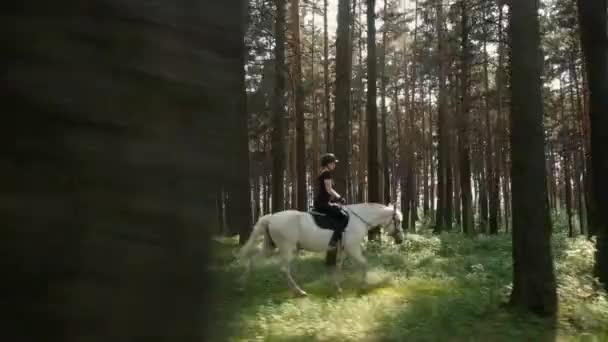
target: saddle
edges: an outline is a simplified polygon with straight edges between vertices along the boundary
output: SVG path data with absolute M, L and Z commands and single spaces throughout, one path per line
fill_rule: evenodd
M 342 213 L 346 215 L 344 219 L 338 219 L 331 217 L 327 214 L 321 213 L 313 209 L 311 209 L 309 213 L 312 217 L 315 223 L 319 228 L 324 229 L 335 230 L 339 230 L 343 231 L 348 224 L 349 220 L 349 215 L 347 211 L 342 210 Z

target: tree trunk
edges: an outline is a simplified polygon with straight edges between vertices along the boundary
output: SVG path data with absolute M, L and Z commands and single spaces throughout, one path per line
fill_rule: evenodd
M 566 150 L 564 153 L 563 160 L 564 176 L 565 198 L 566 209 L 568 224 L 568 236 L 572 238 L 574 235 L 573 222 L 572 215 L 573 217 L 572 208 L 572 190 L 570 160 L 570 152 Z
M 251 193 L 250 172 L 249 139 L 249 127 L 248 129 L 249 115 L 247 109 L 247 95 L 245 81 L 245 73 L 243 72 L 241 83 L 242 87 L 241 92 L 241 98 L 238 98 L 240 106 L 238 113 L 233 121 L 238 134 L 233 138 L 234 142 L 234 150 L 233 154 L 234 158 L 229 159 L 234 163 L 231 169 L 234 174 L 233 179 L 228 185 L 231 189 L 234 213 L 233 217 L 233 223 L 239 235 L 239 244 L 242 245 L 248 240 L 251 233 L 252 209 L 250 191 Z M 246 50 L 243 49 L 242 61 L 244 70 L 246 59 Z
M 410 232 L 415 233 L 416 213 L 415 194 L 416 168 L 415 166 L 416 162 L 414 152 L 414 142 L 415 124 L 414 126 L 415 114 L 413 104 L 413 102 L 410 102 L 408 117 L 408 126 L 406 136 L 407 145 L 405 150 L 407 154 L 406 165 L 407 170 L 406 185 L 406 200 L 410 223 Z M 408 216 L 404 216 L 404 220 L 408 218 Z M 414 90 L 412 87 L 412 93 Z M 407 91 L 405 96 L 407 97 Z
M 497 137 L 494 149 L 496 155 L 495 160 L 498 160 L 498 171 L 496 178 L 502 176 L 502 189 L 504 208 L 504 213 L 503 218 L 506 232 L 509 232 L 510 209 L 509 211 L 510 203 L 509 190 L 508 186 L 509 182 L 509 173 L 506 160 L 506 154 L 504 151 L 507 149 L 505 136 L 506 128 L 504 124 L 506 113 L 503 108 L 503 92 L 505 85 L 505 73 L 503 64 L 505 49 L 503 41 L 503 4 L 499 3 L 498 37 L 499 41 L 498 50 L 498 68 L 496 74 L 497 110 L 497 122 L 496 127 Z
M 432 129 L 431 124 L 427 129 L 426 123 L 425 112 L 425 100 L 424 83 L 421 83 L 421 103 L 422 113 L 421 111 L 422 119 L 422 132 L 421 136 L 422 140 L 422 146 L 421 150 L 423 158 L 423 171 L 422 169 L 423 177 L 423 213 L 425 217 L 429 217 L 430 213 L 430 201 L 429 176 L 429 167 L 431 164 L 431 156 L 428 150 L 428 146 L 429 142 L 427 136 L 427 131 Z
M 337 192 L 343 195 L 346 193 L 347 185 L 348 152 L 350 148 L 349 135 L 348 133 L 350 129 L 349 123 L 350 97 L 350 75 L 351 57 L 349 39 L 350 41 L 350 3 L 346 0 L 340 0 L 338 6 L 338 28 L 336 46 L 337 51 L 336 60 L 336 95 L 335 140 L 335 150 L 336 154 L 341 160 L 341 165 L 336 169 L 334 183 Z
M 582 46 L 586 63 L 589 88 L 589 112 L 591 132 L 591 165 L 595 205 L 594 222 L 597 235 L 595 274 L 608 290 L 608 178 L 608 155 L 604 150 L 608 143 L 608 117 L 605 112 L 608 107 L 608 52 L 606 48 L 608 44 L 606 10 L 607 5 L 605 1 L 589 1 L 577 0 L 578 8 Z
M 390 193 L 390 180 L 389 175 L 390 163 L 388 150 L 387 135 L 388 135 L 386 121 L 387 112 L 386 103 L 386 90 L 388 78 L 385 72 L 386 57 L 387 49 L 387 28 L 385 27 L 382 33 L 382 50 L 380 62 L 381 86 L 381 116 L 382 162 L 382 169 L 383 173 L 382 182 L 382 192 L 384 204 L 388 204 L 391 202 Z M 386 24 L 387 7 L 388 1 L 384 0 L 384 20 Z
M 438 202 L 434 232 L 439 233 L 445 230 L 450 230 L 452 222 L 451 211 L 451 180 L 450 169 L 451 165 L 450 160 L 450 136 L 447 110 L 446 67 L 446 37 L 444 29 L 443 0 L 436 0 L 436 27 L 438 38 L 438 46 L 437 53 L 439 57 L 439 83 L 438 106 L 438 134 L 439 138 L 438 147 L 439 150 L 437 183 L 438 195 Z
M 329 53 L 328 18 L 328 0 L 324 0 L 324 15 L 323 19 L 324 23 L 324 92 L 324 112 L 326 120 L 326 131 L 325 135 L 326 143 L 326 152 L 332 152 L 334 144 L 334 137 L 332 133 L 331 125 L 332 121 L 332 114 L 330 110 L 330 102 L 329 79 Z
M 320 150 L 319 127 L 319 115 L 317 111 L 317 99 L 313 92 L 312 107 L 312 113 L 313 117 L 312 124 L 312 145 L 313 150 L 312 155 L 312 168 L 311 175 L 313 180 L 317 172 L 319 172 L 320 168 L 319 161 L 320 163 Z M 317 182 L 313 181 L 312 182 L 313 193 L 316 193 L 317 187 Z
M 585 186 L 587 182 L 588 175 L 587 171 L 590 165 L 587 165 L 585 156 L 589 151 L 589 140 L 588 133 L 586 129 L 586 113 L 584 112 L 576 63 L 576 56 L 580 50 L 576 49 L 571 55 L 571 89 L 575 94 L 575 104 L 573 104 L 577 111 L 577 116 L 579 120 L 579 125 L 578 129 L 580 133 L 581 141 L 581 147 L 577 155 L 575 163 L 576 167 L 576 183 L 578 196 L 579 210 L 579 221 L 581 234 L 586 234 L 589 230 L 588 221 L 589 223 L 588 214 L 587 199 L 589 195 Z
M 582 169 L 583 164 L 582 151 L 577 151 L 579 152 L 574 153 L 574 190 L 576 201 L 577 206 L 579 227 L 579 231 L 581 235 L 586 235 L 587 231 L 586 222 L 586 216 L 584 202 L 584 193 L 583 181 L 584 177 Z
M 338 5 L 338 22 L 336 48 L 336 104 L 335 127 L 335 153 L 341 160 L 341 164 L 336 170 L 334 180 L 334 185 L 337 192 L 342 195 L 346 195 L 347 183 L 348 152 L 350 148 L 349 135 L 350 126 L 348 121 L 350 107 L 349 102 L 350 96 L 351 62 L 350 43 L 350 5 L 349 0 L 339 0 Z M 328 252 L 326 256 L 326 264 L 332 266 L 336 264 L 336 256 L 335 252 Z
M 286 159 L 286 150 L 285 131 L 286 127 L 285 112 L 285 21 L 285 0 L 274 0 L 276 5 L 275 28 L 275 81 L 273 99 L 273 120 L 272 143 L 272 156 L 273 160 L 272 169 L 272 212 L 277 212 L 285 209 L 284 202 L 284 174 Z
M 295 89 L 292 88 L 293 92 L 291 94 L 291 112 L 289 118 L 289 126 L 290 124 L 289 133 L 289 152 L 288 156 L 289 164 L 288 170 L 289 180 L 289 187 L 290 191 L 289 202 L 286 206 L 286 208 L 293 209 L 297 209 L 297 165 L 296 167 L 297 159 L 297 149 L 295 131 L 296 131 L 295 108 Z
M 315 175 L 320 169 L 319 163 L 320 153 L 319 124 L 319 114 L 317 111 L 317 93 L 315 67 L 315 44 L 316 40 L 315 33 L 315 24 L 316 10 L 313 9 L 312 14 L 312 27 L 311 50 L 311 67 L 312 97 L 311 101 L 312 117 L 312 164 L 311 179 L 314 179 Z M 317 189 L 317 182 L 311 181 L 312 185 L 313 193 L 315 193 Z
M 453 184 L 453 190 L 451 194 L 454 212 L 454 220 L 456 224 L 459 228 L 459 232 L 462 232 L 462 204 L 461 200 L 462 196 L 461 193 L 460 176 L 459 148 L 457 138 L 454 134 L 454 139 L 453 146 L 455 147 L 451 153 L 459 158 L 453 158 L 452 163 L 451 169 L 453 177 L 457 180 Z
M 570 206 L 569 219 L 570 237 L 574 237 L 573 219 L 575 209 L 578 213 L 578 217 L 580 218 L 582 214 L 581 202 L 579 202 L 578 191 L 579 177 L 578 156 L 578 142 L 572 140 L 580 136 L 577 126 L 572 123 L 578 117 L 577 112 L 577 105 L 575 100 L 573 74 L 574 65 L 570 62 L 569 69 L 569 75 L 570 81 L 568 87 L 570 110 L 571 115 L 568 121 L 567 127 L 569 133 L 569 143 L 572 147 L 568 148 L 566 156 L 570 162 L 565 165 L 570 174 L 566 178 L 570 183 L 566 185 L 570 187 Z
M 256 222 L 261 216 L 261 206 L 260 197 L 261 199 L 260 192 L 261 189 L 260 184 L 260 177 L 256 174 L 253 178 L 253 199 L 252 197 L 253 205 L 253 222 Z
M 271 213 L 271 195 L 270 195 L 272 191 L 271 189 L 273 185 L 272 184 L 270 175 L 266 174 L 264 177 L 264 214 L 268 214 Z
M 220 189 L 217 194 L 216 197 L 217 218 L 218 222 L 218 233 L 223 236 L 225 229 L 225 225 L 224 204 L 224 194 L 223 189 Z
M 379 178 L 378 151 L 378 130 L 376 97 L 376 44 L 375 40 L 376 36 L 375 17 L 375 0 L 367 0 L 367 22 L 368 26 L 367 45 L 367 62 L 368 78 L 367 87 L 368 87 L 366 108 L 368 125 L 368 201 L 374 203 L 380 203 L 379 189 L 380 187 Z M 374 240 L 379 236 L 376 231 L 372 231 L 368 235 L 369 240 Z
M 395 86 L 394 89 L 394 96 L 393 101 L 395 105 L 395 113 L 394 111 L 395 122 L 397 129 L 397 136 L 399 155 L 399 163 L 398 172 L 401 177 L 395 177 L 399 178 L 400 202 L 401 203 L 400 208 L 403 214 L 402 227 L 404 231 L 408 231 L 409 223 L 408 216 L 409 214 L 406 197 L 406 184 L 405 180 L 407 176 L 406 165 L 406 155 L 405 138 L 402 130 L 403 128 L 402 123 L 402 115 L 399 109 L 399 98 L 398 100 L 399 87 Z
M 498 234 L 498 222 L 499 200 L 499 185 L 498 172 L 497 172 L 493 134 L 492 123 L 489 113 L 489 109 L 486 110 L 486 118 L 488 130 L 489 130 L 488 139 L 489 144 L 487 153 L 488 167 L 488 204 L 489 226 L 489 234 Z
M 271 201 L 272 185 L 271 178 L 273 163 L 274 162 L 272 156 L 271 157 L 272 150 L 269 145 L 269 143 L 273 136 L 266 135 L 264 141 L 264 163 L 263 186 L 263 195 L 264 199 L 263 206 L 263 210 L 264 214 L 269 214 L 271 211 Z
M 595 201 L 593 193 L 591 162 L 591 156 L 590 133 L 591 129 L 590 125 L 588 97 L 588 88 L 585 57 L 582 55 L 581 78 L 580 83 L 576 69 L 576 65 L 574 61 L 571 63 L 575 66 L 574 79 L 577 97 L 583 142 L 583 148 L 584 152 L 582 156 L 583 160 L 583 168 L 584 179 L 583 177 L 586 218 L 587 233 L 590 238 L 594 233 L 593 231 L 595 226 L 593 222 L 595 213 Z M 575 53 L 573 53 L 572 59 L 576 59 Z M 583 54 L 582 47 L 580 53 Z M 580 32 L 580 24 L 579 29 Z
M 484 87 L 485 97 L 484 110 L 486 125 L 486 155 L 485 153 L 486 162 L 488 201 L 489 229 L 490 234 L 498 234 L 499 188 L 497 166 L 494 134 L 493 123 L 490 116 L 489 91 L 488 60 L 487 46 L 486 41 L 483 42 L 484 58 Z M 484 25 L 484 32 L 486 29 L 486 25 Z M 483 35 L 487 37 L 487 33 Z M 486 13 L 484 12 L 484 18 Z
M 203 2 L 178 0 L 151 5 L 141 1 L 99 0 L 85 3 L 58 0 L 52 4 L 35 0 L 4 8 L 2 41 L 13 42 L 4 46 L 1 62 L 9 71 L 1 81 L 6 114 L 0 129 L 0 174 L 2 231 L 3 235 L 3 309 L 14 319 L 3 327 L 4 340 L 45 341 L 119 340 L 194 341 L 214 340 L 202 323 L 212 318 L 218 292 L 211 282 L 207 271 L 215 203 L 213 194 L 221 184 L 242 183 L 230 169 L 232 162 L 225 157 L 243 152 L 240 126 L 228 131 L 226 122 L 242 118 L 243 49 L 245 1 L 228 0 L 214 5 L 208 12 Z M 224 35 L 209 34 L 218 30 Z
M 511 21 L 510 25 L 512 40 L 511 78 L 512 82 L 511 130 L 512 182 L 513 227 L 513 289 L 511 295 L 511 304 L 525 309 L 539 315 L 554 316 L 557 310 L 556 282 L 550 241 L 551 235 L 551 222 L 547 202 L 544 144 L 541 86 L 542 61 L 539 47 L 540 38 L 537 2 L 518 0 L 511 4 Z
M 290 8 L 291 34 L 291 49 L 293 54 L 292 75 L 294 88 L 295 136 L 295 175 L 295 194 L 296 202 L 292 205 L 300 211 L 304 211 L 308 210 L 307 199 L 306 172 L 305 127 L 304 122 L 304 96 L 302 84 L 301 46 L 300 37 L 300 27 L 299 0 L 291 0 Z
M 363 98 L 363 59 L 362 55 L 363 47 L 362 28 L 360 27 L 358 31 L 358 62 L 359 72 L 357 80 L 357 88 L 359 91 L 358 101 L 359 100 L 358 108 L 360 116 L 359 121 L 359 185 L 358 183 L 359 191 L 359 202 L 366 202 L 366 176 L 367 154 L 367 149 L 368 145 L 366 131 L 367 133 L 366 116 L 365 110 L 362 108 Z M 362 23 L 362 1 L 358 1 L 358 8 L 359 22 Z
M 470 61 L 469 42 L 469 34 L 468 11 L 465 1 L 461 1 L 461 47 L 462 51 L 461 60 L 460 93 L 460 113 L 458 143 L 459 154 L 460 158 L 459 162 L 460 190 L 462 209 L 462 228 L 464 233 L 468 235 L 472 235 L 474 226 L 473 217 L 471 187 L 471 177 L 469 151 L 469 132 L 468 128 L 469 122 L 469 65 Z
M 429 158 L 430 180 L 430 187 L 429 191 L 430 201 L 430 213 L 431 221 L 434 221 L 436 216 L 437 200 L 436 173 L 435 150 L 433 142 L 433 134 L 434 126 L 432 102 L 431 101 L 432 95 L 432 91 L 429 91 L 429 135 L 428 139 L 429 141 L 428 152 Z

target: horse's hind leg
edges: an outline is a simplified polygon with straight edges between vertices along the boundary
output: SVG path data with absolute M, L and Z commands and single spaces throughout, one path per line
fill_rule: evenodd
M 356 247 L 350 248 L 347 250 L 349 255 L 358 263 L 362 270 L 362 280 L 365 285 L 367 281 L 368 264 L 366 259 L 363 255 L 360 247 L 358 246 Z
M 343 258 L 344 252 L 339 243 L 337 250 L 337 254 L 336 256 L 337 262 L 336 266 L 333 271 L 334 284 L 335 284 L 337 292 L 342 293 L 341 283 L 342 279 L 342 272 Z
M 251 258 L 247 258 L 245 266 L 245 270 L 242 275 L 239 279 L 240 286 L 244 288 L 247 284 L 253 267 L 253 259 Z
M 293 259 L 293 255 L 294 249 L 286 249 L 281 251 L 281 255 L 283 270 L 286 275 L 288 283 L 288 287 L 291 289 L 292 288 L 296 291 L 298 295 L 305 296 L 306 292 L 301 289 L 298 285 L 293 278 L 291 274 L 291 263 Z
M 245 270 L 242 275 L 239 279 L 242 287 L 246 287 L 248 280 L 253 272 L 255 265 L 260 259 L 264 259 L 268 257 L 272 253 L 264 249 L 259 251 L 245 260 Z

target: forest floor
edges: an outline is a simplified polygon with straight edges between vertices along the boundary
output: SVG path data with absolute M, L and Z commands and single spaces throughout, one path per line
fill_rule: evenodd
M 486 341 L 608 341 L 608 300 L 605 293 L 597 291 L 591 272 L 593 260 L 593 243 L 582 237 L 570 239 L 561 233 L 556 233 L 553 240 L 553 250 L 558 281 L 559 313 L 555 320 L 542 319 L 505 308 L 502 304 L 508 299 L 512 274 L 511 243 L 510 235 L 465 237 L 460 234 L 431 235 L 426 229 L 420 234 L 409 234 L 403 245 L 395 246 L 390 241 L 381 246 L 368 244 L 365 252 L 370 264 L 367 289 L 362 289 L 359 270 L 347 260 L 345 264 L 344 294 L 338 296 L 324 265 L 323 255 L 302 252 L 295 266 L 294 277 L 309 296 L 295 299 L 287 290 L 285 277 L 280 271 L 276 257 L 259 263 L 245 291 L 239 291 L 236 280 L 244 268 L 234 261 L 233 252 L 237 247 L 235 239 L 215 239 L 212 268 L 221 283 L 221 305 L 214 306 L 212 326 L 217 335 L 213 341 Z

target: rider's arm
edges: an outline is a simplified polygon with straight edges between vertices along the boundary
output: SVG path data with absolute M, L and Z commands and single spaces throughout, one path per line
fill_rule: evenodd
M 335 199 L 339 199 L 340 197 L 340 195 L 333 189 L 332 184 L 332 180 L 329 178 L 325 179 L 324 180 L 324 184 L 327 192 Z

